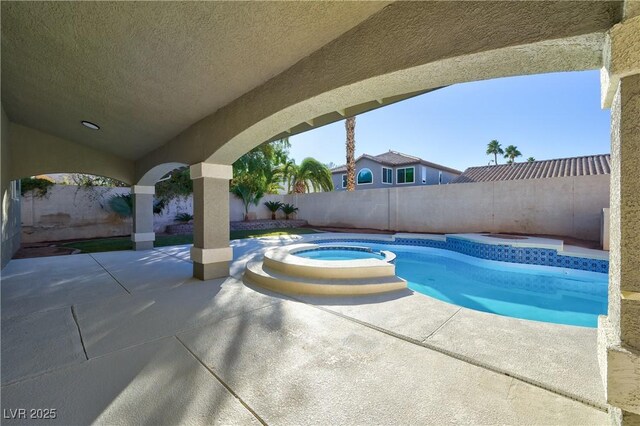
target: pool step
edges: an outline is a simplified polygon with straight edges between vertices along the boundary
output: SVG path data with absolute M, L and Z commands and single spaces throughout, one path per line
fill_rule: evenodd
M 290 275 L 273 269 L 265 265 L 263 260 L 249 262 L 246 267 L 243 279 L 246 283 L 260 286 L 277 292 L 289 294 L 322 295 L 338 295 L 343 296 L 354 295 L 377 294 L 406 289 L 407 285 L 406 281 L 396 276 L 397 275 L 351 279 L 322 279 L 310 277 L 302 277 Z

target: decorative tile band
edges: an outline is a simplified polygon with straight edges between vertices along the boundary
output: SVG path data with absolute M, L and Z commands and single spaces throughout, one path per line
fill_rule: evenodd
M 485 244 L 464 239 L 448 236 L 446 241 L 442 241 L 425 239 L 397 238 L 393 241 L 383 241 L 367 239 L 348 239 L 349 242 L 373 243 L 395 245 L 428 247 L 448 250 L 483 259 L 512 263 L 540 265 L 603 273 L 608 273 L 609 265 L 608 260 L 581 258 L 562 255 L 553 249 L 522 247 L 515 247 L 508 245 Z M 315 240 L 314 243 L 329 243 L 345 241 L 338 239 Z

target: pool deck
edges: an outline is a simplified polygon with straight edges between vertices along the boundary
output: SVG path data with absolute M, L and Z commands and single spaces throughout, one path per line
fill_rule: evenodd
M 2 408 L 57 408 L 57 418 L 50 424 L 129 423 L 253 424 L 489 424 L 520 423 L 543 424 L 602 424 L 608 422 L 596 356 L 596 329 L 526 321 L 460 308 L 408 290 L 392 294 L 352 298 L 288 297 L 243 285 L 240 279 L 247 260 L 277 245 L 314 240 L 308 236 L 232 241 L 234 254 L 230 278 L 203 282 L 192 279 L 188 246 L 167 247 L 143 252 L 118 252 L 13 260 L 2 272 Z M 30 423 L 23 420 L 3 420 L 7 424 Z

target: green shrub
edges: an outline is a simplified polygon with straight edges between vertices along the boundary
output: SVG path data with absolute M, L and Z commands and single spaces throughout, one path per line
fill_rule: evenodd
M 187 223 L 193 220 L 193 215 L 190 214 L 185 212 L 181 212 L 183 213 L 179 213 L 174 217 L 175 221 L 182 223 Z
M 129 194 L 116 194 L 109 198 L 108 202 L 109 206 L 114 213 L 123 218 L 132 217 L 133 213 L 133 197 Z
M 30 177 L 28 178 L 24 178 L 20 180 L 21 190 L 21 195 L 25 196 L 24 195 L 29 192 L 33 191 L 34 196 L 41 198 L 47 195 L 50 188 L 56 183 L 46 179 Z

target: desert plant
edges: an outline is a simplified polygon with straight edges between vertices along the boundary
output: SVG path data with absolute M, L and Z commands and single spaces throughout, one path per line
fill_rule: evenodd
M 181 223 L 187 223 L 193 220 L 193 215 L 189 213 L 184 212 L 180 212 L 182 213 L 178 213 L 175 217 L 174 220 Z
M 288 220 L 290 219 L 290 215 L 296 213 L 299 209 L 293 205 L 291 204 L 286 203 L 281 206 L 281 210 L 285 213 L 285 219 Z
M 108 203 L 112 211 L 122 218 L 127 218 L 133 216 L 133 197 L 129 194 L 116 194 L 109 198 Z
M 263 204 L 271 211 L 271 219 L 274 220 L 276 219 L 276 212 L 282 207 L 283 203 L 278 201 L 268 201 Z
M 132 217 L 134 210 L 134 200 L 132 194 L 115 194 L 108 199 L 108 204 L 112 211 L 122 218 Z M 166 200 L 153 199 L 153 214 L 160 215 L 166 206 Z
M 487 146 L 486 154 L 489 155 L 494 155 L 494 160 L 496 166 L 497 164 L 497 157 L 499 153 L 500 155 L 504 154 L 504 152 L 499 141 L 495 140 L 492 140 Z

